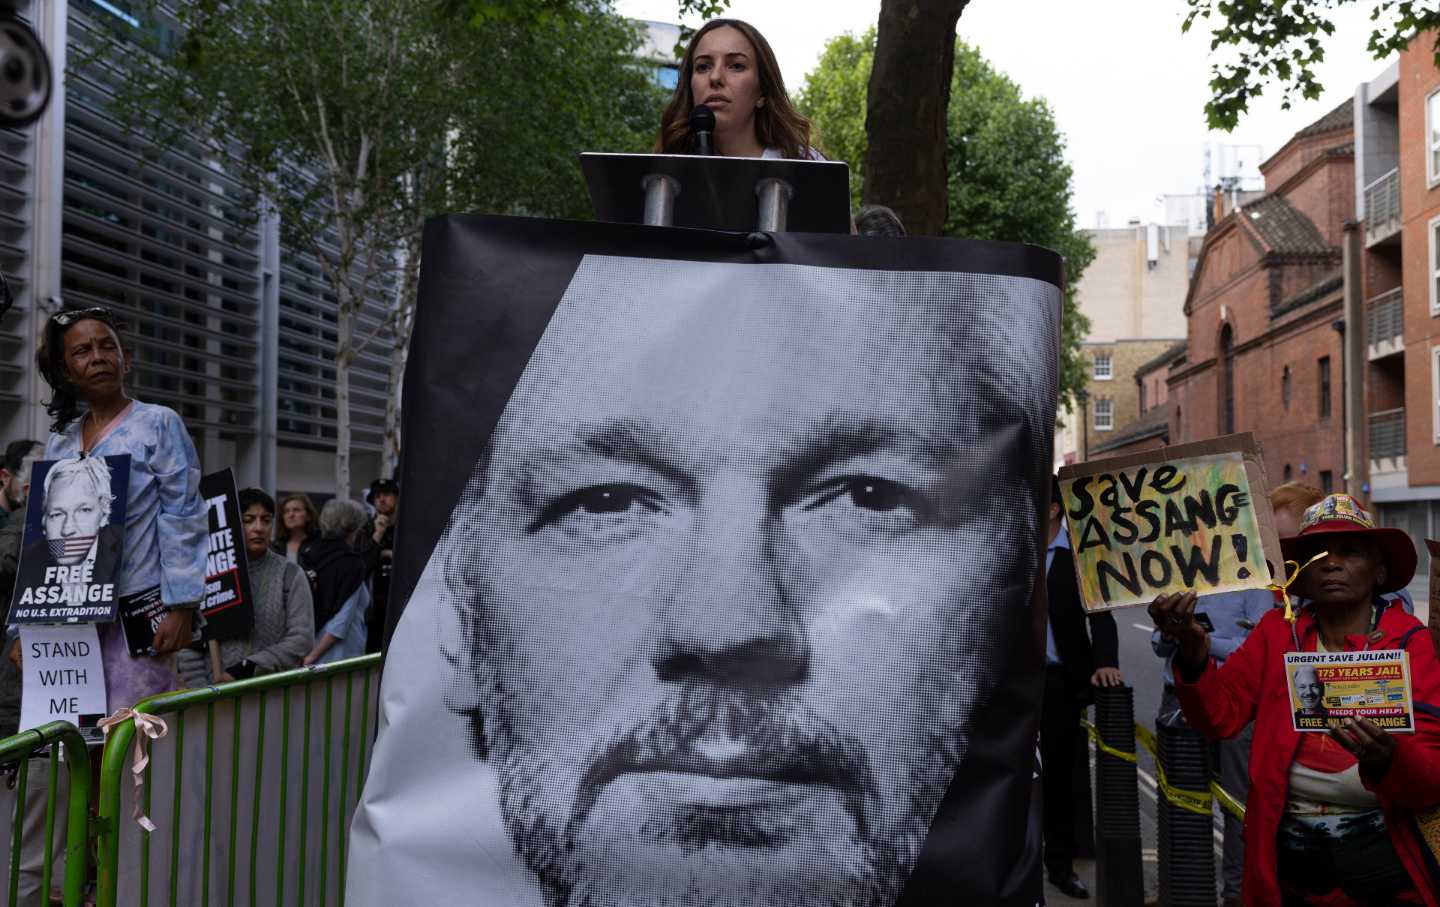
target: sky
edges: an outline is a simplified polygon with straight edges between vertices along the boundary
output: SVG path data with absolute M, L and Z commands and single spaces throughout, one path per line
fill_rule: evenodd
M 1067 156 L 1073 168 L 1074 207 L 1080 227 L 1096 227 L 1102 211 L 1109 226 L 1123 226 L 1128 219 L 1164 220 L 1160 195 L 1198 193 L 1204 184 L 1206 147 L 1212 150 L 1211 184 L 1227 171 L 1258 179 L 1257 164 L 1280 149 L 1291 135 L 1354 95 L 1357 84 L 1375 78 L 1391 61 L 1375 61 L 1366 50 L 1369 2 L 1348 6 L 1336 14 L 1337 30 L 1324 44 L 1327 60 L 1316 72 L 1325 90 L 1318 102 L 1298 101 L 1289 112 L 1280 109 L 1279 91 L 1271 90 L 1245 115 L 1233 133 L 1210 132 L 1203 112 L 1210 77 L 1209 38 L 1201 24 L 1187 36 L 1179 31 L 1187 6 L 1184 0 L 1107 0 L 1085 3 L 1072 0 L 972 0 L 959 19 L 958 36 L 980 49 L 994 67 L 1016 81 L 1027 96 L 1047 99 L 1067 140 Z M 754 23 L 775 48 L 789 90 L 799 89 L 829 39 L 843 32 L 862 32 L 877 21 L 880 0 L 731 0 L 729 15 Z M 677 0 L 617 0 L 618 11 L 630 17 L 675 22 Z

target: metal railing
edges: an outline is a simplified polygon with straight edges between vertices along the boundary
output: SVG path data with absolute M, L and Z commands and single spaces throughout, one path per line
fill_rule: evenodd
M 1398 408 L 1374 413 L 1369 416 L 1369 458 L 1373 461 L 1385 459 L 1397 459 L 1406 455 L 1406 441 L 1405 408 Z
M 1398 341 L 1403 337 L 1404 327 L 1403 287 L 1398 287 L 1368 301 L 1366 308 L 1366 344 L 1373 346 L 1381 343 Z
M 13 785 L 6 785 L 5 795 L 14 797 L 13 807 L 3 812 L 11 824 L 5 890 L 7 905 L 48 902 L 56 862 L 57 830 L 62 832 L 63 870 L 63 902 L 66 907 L 81 907 L 87 876 L 86 850 L 91 786 L 91 770 L 84 739 L 72 724 L 56 721 L 0 740 L 0 762 L 13 766 Z M 32 772 L 39 770 L 44 788 L 43 812 L 40 801 L 32 799 Z
M 169 733 L 149 743 L 149 764 L 137 770 L 132 748 L 140 744 L 133 718 L 115 726 L 107 742 L 101 764 L 97 845 L 98 907 L 180 904 L 342 905 L 348 824 L 361 792 L 376 729 L 380 655 L 370 656 L 146 699 L 136 710 L 166 720 Z M 153 833 L 143 832 L 134 817 L 149 816 L 159 828 Z
M 1372 244 L 1388 238 L 1398 232 L 1401 226 L 1400 190 L 1397 167 L 1375 180 L 1364 188 L 1366 243 Z

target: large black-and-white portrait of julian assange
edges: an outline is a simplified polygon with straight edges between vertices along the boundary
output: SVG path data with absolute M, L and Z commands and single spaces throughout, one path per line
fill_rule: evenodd
M 920 903 L 922 865 L 943 863 L 981 892 L 1000 892 L 1007 848 L 1019 846 L 1033 739 L 1032 589 L 1042 549 L 1039 515 L 1051 457 L 1060 295 L 1057 265 L 1029 276 L 1013 262 L 1051 259 L 1036 249 L 954 243 L 970 268 L 876 267 L 904 241 L 812 236 L 789 250 L 782 235 L 751 254 L 735 250 L 744 237 L 717 233 L 711 255 L 680 258 L 585 238 L 608 225 L 557 225 L 574 258 L 561 293 L 547 304 L 523 275 L 554 259 L 554 245 L 529 264 L 511 248 L 508 274 L 442 254 L 457 232 L 502 233 L 501 219 L 453 219 L 428 237 L 424 281 L 422 303 L 418 361 L 432 353 L 421 341 L 495 344 L 463 332 L 463 307 L 546 307 L 538 338 L 524 343 L 520 319 L 477 316 L 474 332 L 510 332 L 525 362 L 515 380 L 478 379 L 504 395 L 490 421 L 458 395 L 445 423 L 421 425 L 407 413 L 407 452 L 478 433 L 459 470 L 407 463 L 405 503 L 448 512 L 386 656 L 380 739 L 351 837 L 349 901 L 363 905 L 430 902 L 568 907 L 805 907 Z M 435 388 L 448 379 L 438 358 L 421 380 Z M 458 472 L 448 496 L 424 476 Z M 1008 273 L 982 269 L 987 249 L 1008 264 Z M 474 350 L 469 369 L 504 371 Z M 922 241 L 931 260 L 947 253 L 942 241 Z

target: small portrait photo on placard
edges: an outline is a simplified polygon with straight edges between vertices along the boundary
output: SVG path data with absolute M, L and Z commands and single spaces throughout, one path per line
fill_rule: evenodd
M 34 463 L 16 583 L 8 619 L 11 624 L 50 624 L 113 621 L 118 601 L 117 583 L 121 566 L 130 464 L 130 456 L 82 457 Z
M 1288 653 L 1284 656 L 1293 714 L 1293 728 L 1298 731 L 1326 731 L 1341 724 L 1348 718 L 1365 718 L 1389 732 L 1413 732 L 1415 728 L 1407 652 L 1395 650 Z

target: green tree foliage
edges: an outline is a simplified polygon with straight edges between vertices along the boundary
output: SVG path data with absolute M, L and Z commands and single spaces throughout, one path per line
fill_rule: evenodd
M 1440 27 L 1440 10 L 1432 0 L 1325 0 L 1321 2 L 1278 2 L 1274 0 L 1187 0 L 1189 9 L 1181 29 L 1186 32 L 1201 20 L 1211 27 L 1211 52 L 1229 51 L 1212 63 L 1211 98 L 1204 107 L 1210 127 L 1227 131 L 1232 130 L 1253 99 L 1262 95 L 1267 85 L 1273 82 L 1282 90 L 1282 109 L 1289 109 L 1296 97 L 1306 100 L 1318 99 L 1323 89 L 1313 71 L 1324 59 L 1324 39 L 1334 33 L 1333 12 L 1337 7 L 1362 4 L 1369 7 L 1373 28 L 1366 46 L 1377 60 L 1406 47 L 1416 35 Z M 1436 65 L 1440 68 L 1440 36 L 1432 44 Z
M 1025 99 L 1015 82 L 993 69 L 975 49 L 958 40 L 948 113 L 948 211 L 944 236 L 1026 242 L 1053 248 L 1065 257 L 1067 279 L 1072 288 L 1096 254 L 1088 237 L 1076 227 L 1071 204 L 1071 168 L 1064 158 L 1064 142 L 1048 106 L 1042 99 Z M 847 161 L 851 168 L 852 203 L 859 205 L 866 149 L 865 100 L 875 42 L 874 29 L 861 36 L 844 34 L 830 41 L 797 98 L 801 110 L 816 123 L 822 147 L 833 157 Z M 1068 289 L 1064 302 L 1060 385 L 1062 405 L 1075 402 L 1075 393 L 1087 383 L 1087 368 L 1080 354 L 1080 344 L 1088 330 L 1088 320 L 1080 313 L 1073 289 Z
M 639 30 L 614 14 L 609 0 L 546 0 L 539 4 L 493 0 L 489 14 L 447 0 L 154 0 L 140 29 L 117 28 L 112 42 L 88 50 L 111 61 L 118 76 L 116 109 L 160 151 L 206 142 L 206 155 L 241 181 L 253 212 L 265 205 L 278 214 L 284 246 L 314 253 L 336 302 L 336 484 L 342 494 L 349 488 L 349 366 L 377 336 L 389 332 L 396 347 L 405 347 L 418 263 L 418 235 L 426 215 L 466 210 L 582 217 L 589 209 L 575 157 L 580 150 L 639 151 L 652 140 L 663 95 L 635 56 Z M 362 327 L 361 309 L 398 268 L 400 282 L 390 318 L 377 327 Z

